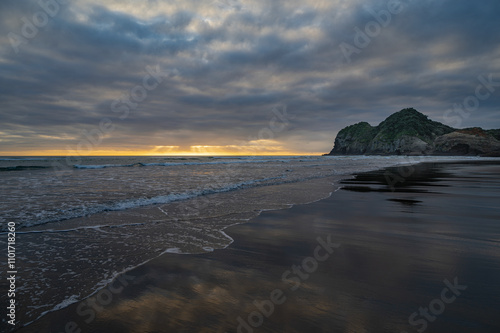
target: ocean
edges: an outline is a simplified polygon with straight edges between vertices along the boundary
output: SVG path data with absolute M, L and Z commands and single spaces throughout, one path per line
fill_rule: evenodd
M 271 156 L 214 157 L 83 157 L 73 164 L 63 157 L 0 157 L 0 220 L 2 229 L 0 240 L 1 248 L 7 248 L 7 222 L 16 222 L 16 266 L 19 277 L 16 292 L 18 303 L 16 327 L 26 325 L 48 313 L 65 307 L 95 294 L 119 275 L 143 264 L 165 253 L 192 254 L 209 252 L 227 247 L 233 241 L 223 230 L 230 226 L 246 222 L 264 211 L 289 208 L 294 205 L 313 202 L 327 197 L 336 190 L 338 181 L 356 173 L 378 169 L 389 166 L 431 161 L 482 160 L 476 157 L 337 156 Z M 6 294 L 1 294 L 0 299 L 1 304 L 7 303 Z M 1 287 L 7 287 L 7 282 L 1 281 Z M 2 318 L 2 326 L 6 325 L 6 318 Z

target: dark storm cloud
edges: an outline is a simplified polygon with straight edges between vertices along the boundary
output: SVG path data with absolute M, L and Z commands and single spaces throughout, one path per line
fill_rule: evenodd
M 376 124 L 395 111 L 411 106 L 442 122 L 445 111 L 474 93 L 481 75 L 500 82 L 500 45 L 499 24 L 500 4 L 495 0 L 476 2 L 461 0 L 421 1 L 401 0 L 401 13 L 393 14 L 386 25 L 362 47 L 356 44 L 356 33 L 376 20 L 372 13 L 387 10 L 389 1 L 215 1 L 211 3 L 158 1 L 111 1 L 104 3 L 91 0 L 82 0 L 60 5 L 56 14 L 41 27 L 34 38 L 26 38 L 15 53 L 9 33 L 22 37 L 23 17 L 33 22 L 33 15 L 43 10 L 36 2 L 7 0 L 0 3 L 0 151 L 14 151 L 18 148 L 64 149 L 65 145 L 78 142 L 82 131 L 95 129 L 103 118 L 111 118 L 116 128 L 103 145 L 125 146 L 131 142 L 146 149 L 159 145 L 226 145 L 253 137 L 273 119 L 272 105 L 286 104 L 290 118 L 287 129 L 274 137 L 290 150 L 302 151 L 300 142 L 316 142 L 311 151 L 328 151 L 336 132 L 346 125 L 363 120 Z M 112 103 L 131 94 L 131 89 L 143 86 L 144 78 L 155 66 L 171 73 L 162 77 L 158 85 L 122 119 Z M 463 120 L 463 126 L 500 127 L 499 87 L 468 118 Z M 347 60 L 341 47 L 342 43 L 358 48 Z

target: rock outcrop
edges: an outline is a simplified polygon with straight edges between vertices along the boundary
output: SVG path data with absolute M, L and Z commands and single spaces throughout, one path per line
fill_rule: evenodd
M 365 154 L 367 150 L 368 146 L 371 142 L 376 134 L 375 128 L 366 122 L 361 122 L 354 125 L 349 126 L 341 130 L 338 134 L 335 140 L 334 147 L 331 153 L 335 152 L 336 154 L 347 155 L 356 155 Z
M 330 153 L 324 155 L 477 155 L 500 156 L 500 142 L 498 138 L 500 134 L 500 130 L 491 130 L 485 131 L 480 128 L 474 128 L 458 130 L 438 122 L 433 121 L 413 108 L 407 108 L 390 116 L 375 128 L 366 122 L 361 122 L 347 127 L 341 130 L 335 139 L 334 147 Z
M 459 130 L 439 137 L 435 140 L 433 153 L 436 155 L 471 155 L 494 156 L 500 156 L 500 141 L 496 139 L 490 134 L 480 128 L 473 128 L 471 129 Z

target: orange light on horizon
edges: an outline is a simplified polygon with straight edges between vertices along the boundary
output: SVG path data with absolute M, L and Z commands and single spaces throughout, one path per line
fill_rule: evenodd
M 14 151 L 0 151 L 0 156 L 64 156 L 62 157 L 71 156 L 76 157 L 80 156 L 84 157 L 101 156 L 283 156 L 287 155 L 291 156 L 306 155 L 320 155 L 325 152 L 315 152 L 293 151 L 285 149 L 282 147 L 267 147 L 265 148 L 253 146 L 221 146 L 198 145 L 194 146 L 190 146 L 189 149 L 182 149 L 178 146 L 156 146 L 155 148 L 147 150 L 132 150 L 110 149 L 95 150 L 87 154 L 79 154 L 75 151 L 69 150 L 36 150 Z
M 312 155 L 320 155 L 325 152 L 309 151 L 302 151 L 288 148 L 286 143 L 273 139 L 255 139 L 246 140 L 231 140 L 230 144 L 222 145 L 206 144 L 184 145 L 133 145 L 116 147 L 103 145 L 97 146 L 92 145 L 74 146 L 66 146 L 66 149 L 37 149 L 33 146 L 24 150 L 16 150 L 14 146 L 10 150 L 0 150 L 0 156 L 61 156 L 65 157 L 94 156 L 257 156 Z

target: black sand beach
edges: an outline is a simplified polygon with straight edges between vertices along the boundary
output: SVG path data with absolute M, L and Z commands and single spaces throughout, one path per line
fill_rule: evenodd
M 235 241 L 228 248 L 201 255 L 166 254 L 123 275 L 91 298 L 51 313 L 17 332 L 309 332 L 500 332 L 500 210 L 498 206 L 500 195 L 500 162 L 463 163 L 431 163 L 400 169 L 395 168 L 356 175 L 355 179 L 341 182 L 343 187 L 329 198 L 311 204 L 295 206 L 290 209 L 264 212 L 250 222 L 225 229 Z

